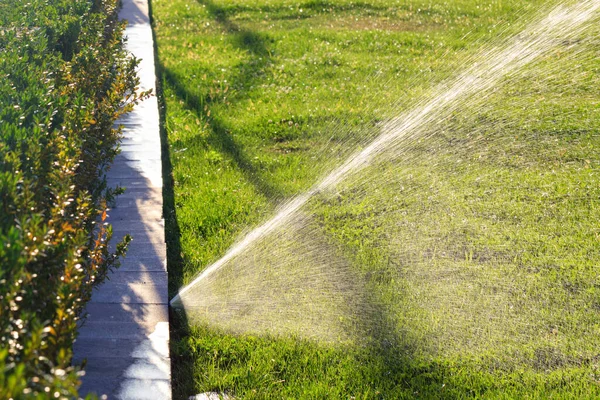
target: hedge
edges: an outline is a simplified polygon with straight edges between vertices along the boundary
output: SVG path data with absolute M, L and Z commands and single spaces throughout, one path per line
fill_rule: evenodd
M 148 93 L 137 93 L 136 62 L 123 48 L 123 23 L 118 20 L 118 0 L 0 0 L 0 243 L 0 372 L 0 399 L 76 398 L 79 384 L 80 367 L 72 366 L 72 346 L 85 303 L 90 299 L 92 288 L 104 279 L 108 271 L 118 265 L 118 257 L 124 254 L 129 238 L 125 238 L 114 253 L 109 253 L 106 244 L 111 235 L 110 225 L 104 223 L 107 203 L 116 193 L 107 187 L 105 176 L 117 151 L 121 131 L 114 127 L 114 121 Z

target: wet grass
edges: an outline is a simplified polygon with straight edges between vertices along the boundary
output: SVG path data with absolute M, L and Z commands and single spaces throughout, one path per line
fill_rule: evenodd
M 426 362 L 409 358 L 401 352 L 377 353 L 366 349 L 325 347 L 296 338 L 275 338 L 247 336 L 240 337 L 204 327 L 187 330 L 187 335 L 173 344 L 172 350 L 180 363 L 187 362 L 192 368 L 181 369 L 175 365 L 175 371 L 194 374 L 178 381 L 175 395 L 181 398 L 196 391 L 212 391 L 229 393 L 243 398 L 390 398 L 478 398 L 501 399 L 526 398 L 593 398 L 595 393 L 589 377 L 589 368 L 573 365 L 550 369 L 544 373 L 522 368 L 507 370 L 490 363 L 487 367 L 482 367 L 482 360 L 471 360 L 460 357 Z M 541 358 L 552 356 L 541 354 Z
M 402 159 L 382 159 L 331 194 L 311 202 L 315 222 L 364 279 L 381 312 L 369 343 L 357 346 L 324 344 L 296 337 L 235 335 L 210 326 L 189 327 L 184 315 L 173 315 L 172 331 L 173 386 L 175 399 L 206 391 L 224 392 L 243 398 L 593 398 L 599 395 L 598 350 L 599 279 L 595 267 L 600 260 L 599 247 L 599 74 L 596 41 L 581 55 L 564 49 L 540 61 L 507 84 L 476 112 L 453 115 L 444 123 L 440 133 L 427 143 L 413 143 Z M 441 4 L 413 1 L 214 1 L 152 0 L 153 20 L 157 40 L 165 132 L 173 171 L 166 188 L 172 209 L 166 210 L 171 295 L 227 250 L 240 233 L 267 217 L 281 201 L 307 189 L 315 180 L 371 136 L 373 123 L 389 116 L 389 104 L 400 99 L 396 114 L 452 72 L 478 46 L 507 29 L 508 23 L 546 2 L 505 1 L 495 2 L 455 1 Z

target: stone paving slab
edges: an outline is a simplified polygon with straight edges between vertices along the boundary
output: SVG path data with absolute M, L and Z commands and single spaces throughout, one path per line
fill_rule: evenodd
M 162 204 L 162 188 L 160 187 L 157 188 L 153 187 L 150 188 L 146 187 L 146 188 L 137 186 L 132 187 L 127 187 L 124 193 L 120 195 L 116 198 L 116 202 L 117 206 L 121 200 L 125 199 L 127 200 L 132 199 L 139 200 L 154 199 Z
M 123 179 L 138 179 L 142 177 L 150 180 L 152 184 L 160 184 L 161 182 L 157 180 L 155 182 L 155 177 L 159 177 L 162 172 L 162 168 L 159 164 L 153 163 L 146 163 L 141 161 L 139 162 L 128 165 L 117 164 L 112 167 L 110 171 L 110 175 L 112 178 Z
M 113 163 L 110 173 L 113 177 L 117 177 L 127 178 L 140 176 L 151 180 L 146 174 L 160 174 L 161 170 L 161 164 L 156 160 L 147 160 L 127 160 Z
M 128 249 L 126 257 L 123 259 L 129 262 L 133 258 L 142 257 L 148 257 L 148 247 L 153 247 L 154 249 L 152 255 L 157 257 L 160 259 L 166 259 L 166 246 L 157 243 L 151 240 L 140 240 L 138 235 L 133 235 L 134 239 L 132 240 Z M 108 248 L 112 249 L 112 246 Z
M 143 139 L 145 138 L 140 136 L 138 137 L 125 138 L 121 141 L 123 145 L 139 145 L 143 144 L 148 145 L 153 145 L 157 146 L 160 145 L 160 141 L 155 139 Z
M 143 234 L 138 234 L 129 232 L 133 238 L 128 248 L 126 256 L 123 260 L 132 261 L 136 261 L 132 258 L 148 257 L 148 247 L 153 247 L 154 249 L 152 256 L 156 256 L 160 259 L 166 259 L 166 246 L 160 242 L 160 238 L 155 238 L 149 237 Z M 114 251 L 116 246 L 112 243 L 117 241 L 114 240 L 108 245 L 109 251 Z M 115 239 L 120 240 L 120 236 L 115 236 Z
M 99 322 L 135 322 L 149 333 L 153 333 L 157 324 L 161 322 L 168 322 L 168 313 L 166 308 L 160 305 L 144 304 L 126 305 L 128 304 L 96 304 L 90 303 L 86 309 L 87 313 Z
M 99 343 L 103 340 L 120 340 L 125 339 L 137 343 L 150 340 L 155 348 L 168 349 L 168 315 L 166 307 L 161 304 L 132 304 L 116 303 L 112 304 L 102 303 L 89 303 L 87 308 L 89 313 L 88 319 L 80 329 L 78 338 L 75 343 L 75 349 L 82 352 L 76 351 L 75 358 L 80 360 L 94 355 L 103 348 L 97 344 L 92 347 L 82 346 L 93 338 L 95 343 Z M 137 351 L 136 347 L 122 347 L 120 351 L 121 356 L 131 357 Z
M 162 208 L 162 195 L 160 198 L 152 196 L 150 196 L 143 192 L 138 194 L 139 197 L 135 198 L 136 193 L 132 191 L 128 191 L 129 196 L 125 197 L 124 195 L 119 196 L 113 209 L 137 209 L 145 207 L 155 207 Z
M 124 129 L 121 150 L 107 175 L 109 187 L 120 186 L 126 188 L 125 194 L 117 198 L 108 214 L 107 222 L 113 225 L 113 238 L 109 244 L 110 249 L 128 233 L 133 236 L 127 255 L 121 262 L 121 267 L 109 275 L 109 279 L 94 291 L 91 301 L 86 306 L 87 318 L 78 331 L 79 335 L 74 347 L 74 362 L 87 361 L 79 395 L 84 396 L 88 393 L 105 394 L 110 399 L 128 400 L 132 399 L 171 400 L 167 280 L 162 191 L 161 143 L 159 125 L 158 103 L 156 97 L 152 97 L 137 105 L 131 113 L 123 117 L 118 123 Z M 140 90 L 155 89 L 155 77 L 152 33 L 148 16 L 148 0 L 122 0 L 121 17 L 130 21 L 126 31 L 128 49 L 141 60 L 137 72 L 140 79 Z
M 124 164 L 127 166 L 135 166 L 140 162 L 139 158 L 142 158 L 143 162 L 148 163 L 153 163 L 161 165 L 161 154 L 156 152 L 151 151 L 147 151 L 131 150 L 121 149 L 121 153 L 115 159 L 113 163 L 113 168 L 122 164 Z M 140 166 L 145 166 L 145 164 L 140 164 Z
M 95 338 L 79 338 L 74 347 L 74 351 L 83 350 L 87 347 L 93 348 L 86 354 L 90 358 L 123 358 L 123 348 L 132 348 L 137 349 L 129 355 L 134 358 L 150 358 L 154 357 L 169 358 L 169 350 L 168 346 L 152 345 L 145 339 L 117 338 Z
M 96 373 L 101 372 L 107 375 L 108 378 L 123 376 L 132 379 L 144 379 L 148 380 L 163 379 L 170 379 L 170 367 L 168 359 L 163 357 L 157 357 L 156 360 L 142 359 L 136 359 L 132 365 L 128 360 L 121 358 L 100 357 L 96 358 L 88 358 L 88 369 L 90 373 Z M 90 363 L 91 360 L 96 362 Z
M 110 280 L 106 281 L 107 288 L 113 285 L 156 285 L 156 281 L 162 284 L 166 277 L 166 271 L 127 271 L 117 270 L 110 275 Z
M 148 156 L 145 154 L 139 155 L 131 154 L 136 157 L 145 157 L 142 159 L 126 159 L 122 158 L 114 161 L 111 170 L 112 176 L 117 174 L 114 172 L 124 169 L 132 169 L 136 172 L 143 176 L 144 173 L 146 173 L 147 167 L 153 169 L 157 167 L 161 167 L 160 158 L 145 158 Z
M 130 177 L 126 178 L 120 177 L 116 177 L 109 175 L 107 178 L 107 184 L 111 187 L 116 187 L 117 185 L 130 190 L 137 189 L 148 189 L 148 182 L 144 178 L 139 176 L 135 177 Z M 154 188 L 161 187 L 159 186 L 153 185 Z
M 139 142 L 141 143 L 136 143 L 124 145 L 120 145 L 120 152 L 119 156 L 125 157 L 129 159 L 131 157 L 142 157 L 145 159 L 153 159 L 157 161 L 161 159 L 161 153 L 159 149 L 156 149 L 157 143 L 151 143 Z
M 121 123 L 125 131 L 132 131 L 132 133 L 125 136 L 121 139 L 121 145 L 127 146 L 128 145 L 134 145 L 141 146 L 145 144 L 148 145 L 154 145 L 160 143 L 160 134 L 159 130 L 150 129 L 141 124 L 137 123 Z
M 127 130 L 132 132 L 123 138 L 123 143 L 128 144 L 139 144 L 139 142 L 148 143 L 152 143 L 152 144 L 160 142 L 160 137 L 156 137 L 154 136 L 159 135 L 159 131 L 146 128 L 142 125 L 138 124 L 128 125 L 130 124 L 122 124 Z
M 141 160 L 144 161 L 148 161 L 148 162 L 152 160 L 160 165 L 161 153 L 155 149 L 152 149 L 148 147 L 144 149 L 142 144 L 136 144 L 135 146 L 123 147 L 120 148 L 120 154 L 117 155 L 114 160 L 113 165 L 117 165 L 123 162 L 131 161 L 138 162 Z M 140 149 L 145 151 L 139 151 Z
M 163 243 L 164 238 L 163 231 L 164 228 L 162 224 L 158 223 L 151 226 L 146 226 L 139 224 L 131 224 L 126 227 L 113 227 L 113 237 L 118 240 L 128 233 L 133 237 L 135 242 L 142 242 Z M 148 256 L 147 252 L 144 256 Z
M 120 145 L 120 150 L 123 152 L 134 151 L 144 153 L 142 152 L 147 152 L 160 154 L 160 149 L 156 149 L 155 142 L 145 142 L 143 141 L 139 143 L 133 143 L 125 144 L 121 142 Z M 133 127 L 128 129 L 134 129 Z
M 87 371 L 89 380 L 84 381 L 82 388 L 87 392 L 103 393 L 107 394 L 109 399 L 116 398 L 124 400 L 135 399 L 159 399 L 170 398 L 170 366 L 168 358 L 159 358 L 151 360 L 137 359 L 132 363 L 127 362 L 122 358 L 115 358 L 100 357 L 96 358 L 88 358 Z
M 84 382 L 80 390 L 86 393 L 105 393 L 109 399 L 116 398 L 123 400 L 144 400 L 153 399 L 170 398 L 171 393 L 170 384 L 170 380 L 146 380 L 122 378 L 119 372 L 114 373 L 110 375 L 107 371 L 90 371 L 88 374 L 89 379 Z M 107 392 L 104 388 L 117 387 L 121 384 L 126 388 L 122 390 L 114 389 Z M 103 362 L 107 359 L 92 359 L 91 362 Z
M 90 301 L 91 303 L 144 304 L 162 304 L 166 306 L 168 304 L 167 283 L 129 283 L 115 282 L 111 280 L 104 283 L 105 290 L 96 292 Z M 166 273 L 163 273 L 164 278 L 166 279 Z M 162 272 L 156 271 L 157 274 Z M 120 271 L 125 273 L 127 271 Z
M 148 257 L 140 258 L 122 264 L 118 271 L 166 271 L 166 258 L 162 258 L 155 256 Z
M 120 398 L 128 400 L 144 400 L 150 398 L 164 398 L 171 395 L 170 379 L 160 380 L 156 379 L 152 380 L 142 379 L 127 379 L 125 382 L 125 387 L 128 388 L 120 393 Z
M 120 321 L 114 322 L 100 321 L 88 321 L 81 329 L 79 334 L 81 339 L 129 339 L 138 343 L 146 339 L 148 335 L 148 330 L 144 327 L 134 322 L 126 322 Z M 132 362 L 131 355 L 136 348 L 121 348 L 121 354 L 122 362 Z M 89 359 L 94 352 L 80 347 L 79 349 L 85 352 L 85 357 L 78 355 L 74 356 L 76 360 Z M 99 351 L 95 349 L 94 351 Z
M 134 379 L 151 381 L 152 380 L 170 380 L 170 362 L 168 358 L 158 356 L 149 358 L 136 358 L 132 364 L 129 360 L 121 357 L 100 357 L 88 358 L 88 364 L 87 369 L 90 374 L 103 374 L 108 379 L 112 380 L 116 378 L 123 377 L 126 379 Z
M 150 207 L 146 208 L 140 209 L 139 208 L 132 212 L 130 209 L 121 209 L 117 208 L 113 209 L 108 212 L 107 222 L 117 225 L 116 224 L 121 221 L 140 221 L 143 223 L 159 223 L 163 220 L 162 215 L 162 209 L 154 207 Z

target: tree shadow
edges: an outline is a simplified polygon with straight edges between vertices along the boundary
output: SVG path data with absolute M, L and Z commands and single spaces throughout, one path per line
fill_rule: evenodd
M 136 106 L 131 113 L 121 117 L 117 123 L 123 127 L 123 137 L 120 143 L 121 153 L 115 158 L 107 175 L 107 186 L 127 189 L 111 205 L 106 222 L 112 224 L 114 239 L 108 244 L 110 252 L 115 250 L 115 242 L 130 233 L 133 238 L 119 269 L 111 272 L 104 283 L 97 287 L 86 307 L 87 318 L 79 326 L 73 361 L 79 363 L 88 360 L 79 394 L 92 393 L 107 394 L 111 397 L 129 397 L 128 393 L 135 392 L 137 396 L 163 398 L 170 397 L 168 336 L 168 298 L 163 216 L 160 139 L 158 130 L 157 99 L 151 96 Z M 154 79 L 152 60 L 146 58 L 147 50 L 145 46 L 131 48 L 147 39 L 145 3 L 127 0 L 119 16 L 130 20 L 124 34 L 134 40 L 126 48 L 139 57 L 144 57 L 140 65 L 140 87 L 152 88 Z M 140 368 L 153 371 L 150 377 L 141 377 L 136 373 Z
M 172 89 L 180 100 L 184 102 L 186 109 L 193 112 L 208 124 L 209 134 L 207 140 L 210 146 L 215 148 L 229 157 L 243 173 L 247 180 L 254 186 L 256 190 L 267 198 L 271 200 L 277 199 L 282 197 L 282 191 L 263 177 L 260 170 L 256 167 L 243 149 L 238 145 L 225 124 L 221 122 L 218 116 L 211 116 L 210 109 L 203 109 L 201 105 L 212 103 L 209 94 L 203 98 L 189 91 L 186 86 L 178 76 L 171 70 L 159 64 L 159 68 L 162 72 L 162 76 Z
M 116 197 L 105 221 L 112 225 L 114 237 L 109 244 L 109 250 L 114 252 L 116 244 L 124 235 L 129 234 L 133 239 L 119 268 L 109 273 L 105 282 L 97 287 L 85 309 L 86 319 L 80 323 L 77 340 L 74 345 L 74 363 L 81 363 L 86 359 L 85 374 L 80 389 L 81 396 L 88 393 L 105 394 L 112 398 L 133 389 L 137 381 L 125 378 L 143 365 L 162 370 L 147 383 L 159 397 L 170 394 L 168 371 L 164 368 L 168 363 L 168 308 L 166 257 L 162 219 L 162 194 L 159 165 L 160 159 L 158 135 L 154 121 L 145 114 L 136 112 L 145 107 L 156 108 L 156 99 L 149 99 L 137 106 L 133 112 L 121 118 L 119 124 L 123 125 L 125 134 L 121 144 L 121 152 L 115 159 L 108 173 L 107 186 L 125 188 L 125 193 Z
M 356 11 L 360 11 L 368 14 L 385 13 L 389 14 L 391 7 L 386 5 L 377 5 L 359 1 L 347 3 L 339 3 L 334 1 L 322 0 L 311 0 L 303 2 L 298 2 L 292 7 L 288 4 L 277 5 L 273 4 L 255 5 L 247 6 L 243 4 L 230 5 L 230 11 L 236 13 L 252 11 L 258 11 L 262 13 L 268 13 L 275 14 L 275 19 L 282 20 L 311 18 L 311 15 L 303 12 L 304 10 L 308 10 L 318 13 L 339 13 Z M 196 0 L 200 3 L 213 8 L 208 10 L 211 14 L 220 16 L 220 18 L 227 19 L 229 11 L 223 8 L 216 7 L 212 4 L 209 6 L 205 0 Z M 410 5 L 397 5 L 396 8 L 410 9 Z
M 164 89 L 161 84 L 165 82 L 188 110 L 207 123 L 209 130 L 208 143 L 232 159 L 248 181 L 252 183 L 257 191 L 272 200 L 282 196 L 281 191 L 261 176 L 260 172 L 253 164 L 247 155 L 236 142 L 225 124 L 216 116 L 212 116 L 208 107 L 214 101 L 210 94 L 200 96 L 192 92 L 181 77 L 163 65 L 158 57 L 157 41 L 154 36 L 155 50 L 155 63 L 157 70 L 157 93 L 159 100 L 163 162 L 163 197 L 169 277 L 169 298 L 175 296 L 183 285 L 183 274 L 185 263 L 181 245 L 181 233 L 176 213 L 173 172 L 168 135 L 165 128 L 165 123 L 168 107 L 164 99 Z M 204 1 L 211 15 L 228 32 L 233 36 L 233 42 L 238 48 L 248 51 L 251 59 L 238 67 L 237 82 L 240 87 L 249 87 L 256 79 L 257 71 L 263 70 L 271 60 L 264 37 L 251 31 L 245 30 L 228 20 L 224 11 L 209 1 Z M 194 394 L 194 358 L 187 354 L 181 354 L 174 348 L 180 340 L 190 336 L 188 319 L 184 310 L 170 310 L 171 336 L 172 349 L 171 356 L 173 393 Z M 150 17 L 152 21 L 152 3 L 150 3 Z M 243 91 L 238 93 L 238 98 L 244 95 Z
M 162 172 L 163 184 L 162 190 L 167 262 L 168 284 L 168 299 L 172 299 L 183 285 L 183 272 L 185 263 L 181 245 L 181 231 L 178 221 L 175 200 L 173 169 L 169 141 L 165 124 L 168 107 L 164 99 L 163 81 L 167 81 L 173 84 L 175 80 L 166 78 L 168 73 L 160 61 L 157 44 L 156 32 L 152 28 L 152 33 L 154 52 L 154 62 L 156 70 L 156 94 L 158 102 L 159 118 L 159 129 L 161 145 Z M 193 383 L 194 365 L 193 358 L 189 355 L 180 356 L 179 352 L 174 349 L 174 344 L 189 336 L 189 324 L 185 311 L 174 310 L 169 305 L 169 352 L 171 363 L 171 388 L 174 398 L 178 398 L 178 393 L 188 393 L 193 394 Z M 150 23 L 153 24 L 153 2 L 148 2 Z M 186 99 L 186 90 L 180 84 L 176 91 Z M 233 141 L 230 145 L 232 149 L 236 150 Z M 199 108 L 188 106 L 197 112 Z M 192 98 L 190 105 L 198 100 Z
M 210 145 L 226 155 L 233 160 L 239 169 L 250 182 L 255 186 L 256 190 L 271 200 L 282 198 L 282 190 L 263 177 L 260 169 L 256 167 L 246 153 L 236 141 L 225 123 L 216 115 L 211 115 L 210 105 L 217 102 L 211 94 L 199 95 L 190 90 L 185 83 L 185 79 L 169 68 L 165 68 L 157 58 L 157 65 L 161 73 L 161 77 L 171 88 L 179 100 L 183 102 L 186 109 L 194 113 L 200 119 L 206 122 L 209 129 L 208 141 Z M 212 18 L 218 23 L 231 35 L 234 46 L 249 53 L 249 59 L 238 66 L 234 84 L 242 89 L 229 98 L 233 101 L 244 97 L 246 92 L 243 88 L 251 87 L 260 77 L 271 61 L 271 56 L 267 47 L 267 40 L 264 36 L 252 31 L 241 28 L 227 18 L 225 11 L 208 0 L 198 1 L 205 5 Z
M 183 285 L 183 270 L 185 262 L 180 242 L 181 234 L 176 212 L 173 177 L 168 138 L 164 123 L 167 109 L 160 83 L 165 82 L 187 109 L 209 125 L 209 144 L 232 159 L 257 190 L 270 200 L 282 198 L 282 191 L 266 179 L 231 134 L 227 126 L 219 117 L 210 113 L 209 105 L 216 101 L 209 95 L 199 95 L 193 92 L 183 78 L 170 68 L 166 68 L 159 60 L 155 41 L 155 52 L 158 81 L 157 91 L 160 103 L 161 131 L 163 158 L 163 199 L 169 269 L 169 296 L 174 296 Z M 435 371 L 439 366 L 431 365 L 419 366 L 413 358 L 415 338 L 404 337 L 399 333 L 393 317 L 383 303 L 378 298 L 367 291 L 359 301 L 365 303 L 369 313 L 360 317 L 358 329 L 370 335 L 370 341 L 358 351 L 356 357 L 368 357 L 375 370 L 370 376 L 378 375 L 377 382 L 367 380 L 356 385 L 366 387 L 380 384 L 392 391 L 396 387 L 409 388 L 417 393 L 422 386 L 426 391 L 442 386 L 439 376 L 444 374 Z M 249 87 L 255 84 L 272 60 L 268 47 L 268 40 L 265 36 L 239 26 L 229 18 L 227 10 L 208 0 L 197 0 L 205 6 L 209 14 L 231 37 L 232 42 L 238 49 L 247 51 L 249 59 L 237 67 L 236 82 L 240 88 L 232 101 L 243 98 Z M 193 395 L 198 389 L 195 378 L 197 357 L 188 347 L 187 339 L 193 334 L 189 326 L 188 318 L 184 310 L 170 310 L 171 336 L 172 385 L 175 398 Z M 288 339 L 269 337 L 263 339 L 266 347 L 277 346 Z M 308 3 L 309 7 L 334 7 L 330 2 L 313 1 Z M 316 355 L 320 353 L 324 346 L 314 342 L 311 346 Z M 220 391 L 219 387 L 201 389 Z M 226 335 L 215 330 L 218 335 Z M 223 348 L 214 350 L 224 352 Z M 239 340 L 246 340 L 243 335 Z M 150 13 L 152 21 L 152 4 Z

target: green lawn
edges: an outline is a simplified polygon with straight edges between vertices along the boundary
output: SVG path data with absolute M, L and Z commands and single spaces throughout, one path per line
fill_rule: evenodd
M 367 167 L 331 191 L 315 196 L 290 223 L 257 243 L 203 287 L 202 305 L 210 312 L 202 318 L 175 312 L 172 327 L 173 386 L 175 399 L 206 391 L 225 392 L 240 398 L 595 398 L 600 396 L 600 276 L 597 269 L 600 259 L 600 95 L 599 28 L 592 26 L 575 40 L 561 41 L 540 59 L 503 80 L 484 97 L 480 95 L 422 128 L 422 134 L 382 153 Z M 520 30 L 522 19 L 549 1 L 456 1 L 441 3 L 416 1 L 152 0 L 152 10 L 157 43 L 167 156 L 173 174 L 165 193 L 171 295 L 226 252 L 240 235 L 268 219 L 282 202 L 302 192 L 378 134 L 387 121 L 432 95 L 440 83 L 466 68 L 484 44 Z

